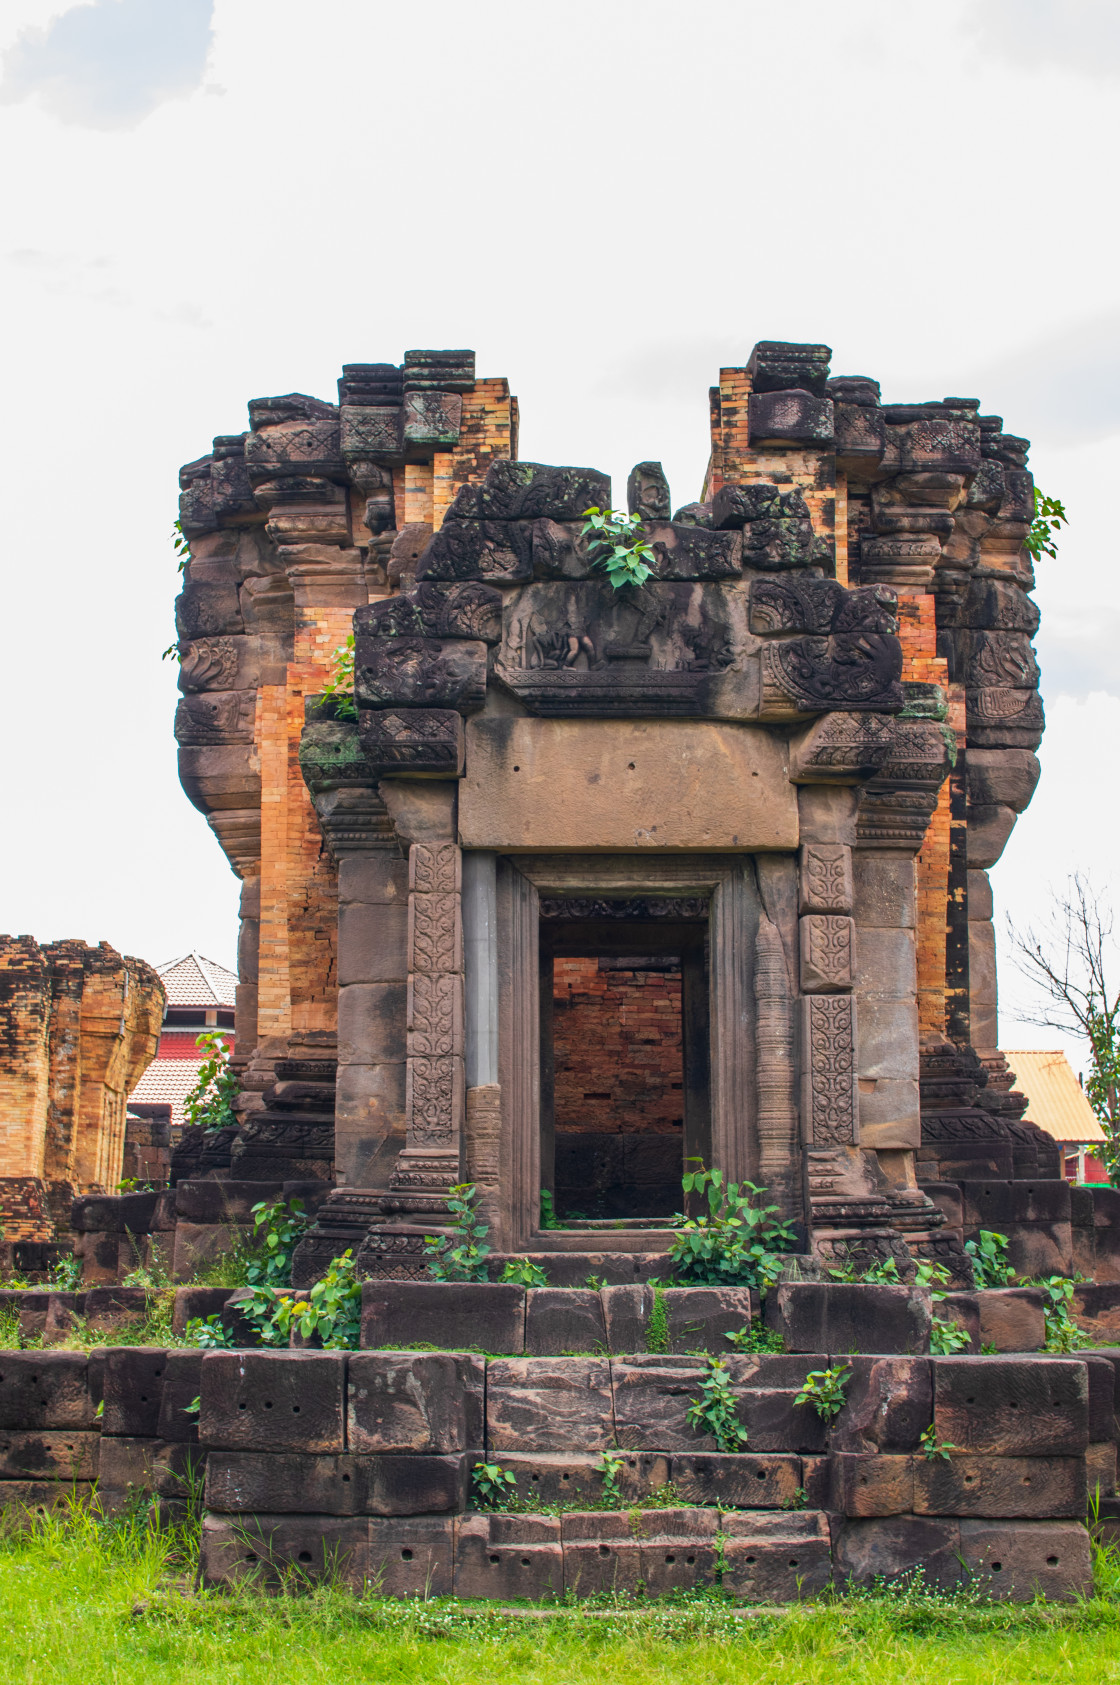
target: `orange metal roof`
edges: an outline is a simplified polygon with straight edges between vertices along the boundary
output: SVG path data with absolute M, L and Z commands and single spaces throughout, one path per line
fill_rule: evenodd
M 1045 1129 L 1055 1140 L 1063 1143 L 1098 1144 L 1106 1140 L 1103 1131 L 1064 1053 L 1059 1050 L 1005 1050 L 1005 1056 L 1015 1075 L 1015 1087 L 1029 1097 L 1025 1118 Z

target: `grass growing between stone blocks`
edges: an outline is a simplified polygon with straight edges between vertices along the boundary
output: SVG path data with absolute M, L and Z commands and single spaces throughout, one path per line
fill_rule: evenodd
M 249 1587 L 232 1594 L 196 1591 L 197 1533 L 193 1526 L 159 1527 L 145 1510 L 109 1523 L 77 1510 L 44 1518 L 27 1530 L 0 1532 L 0 1617 L 4 1632 L 4 1679 L 19 1685 L 49 1681 L 54 1685 L 125 1685 L 157 1677 L 167 1685 L 271 1685 L 280 1677 L 323 1682 L 408 1679 L 462 1685 L 500 1677 L 514 1685 L 550 1685 L 557 1679 L 596 1685 L 606 1676 L 637 1683 L 692 1680 L 812 1685 L 858 1678 L 918 1685 L 985 1685 L 998 1676 L 1024 1683 L 1078 1675 L 1103 1680 L 1120 1680 L 1120 1560 L 1111 1551 L 1098 1552 L 1098 1595 L 1080 1606 L 989 1604 L 973 1593 L 949 1598 L 912 1589 L 831 1597 L 813 1606 L 744 1612 L 712 1592 L 648 1605 L 603 1601 L 537 1612 L 444 1600 L 406 1605 L 325 1585 L 294 1587 L 299 1596 L 270 1596 Z

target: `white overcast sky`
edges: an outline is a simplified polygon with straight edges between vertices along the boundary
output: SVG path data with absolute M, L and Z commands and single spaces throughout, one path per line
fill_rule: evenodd
M 707 453 L 707 389 L 721 364 L 742 363 L 756 338 L 828 341 L 835 372 L 877 376 L 889 400 L 972 394 L 1031 440 L 1039 484 L 1068 503 L 1072 523 L 1059 559 L 1040 568 L 1040 656 L 1048 718 L 1041 788 L 994 875 L 998 916 L 1035 917 L 1072 869 L 1114 888 L 1120 691 L 1115 481 L 1120 438 L 1117 147 L 1120 83 L 1118 0 L 730 0 L 477 0 L 93 0 L 8 0 L 0 15 L 1 244 L 4 323 L 2 501 L 6 651 L 1 670 L 6 752 L 0 930 L 108 941 L 157 962 L 191 948 L 233 964 L 237 887 L 210 832 L 178 787 L 171 727 L 176 675 L 158 656 L 170 640 L 176 569 L 168 540 L 181 464 L 245 424 L 248 397 L 297 389 L 331 399 L 343 361 L 398 360 L 408 346 L 476 347 L 480 374 L 507 374 L 522 403 L 522 456 L 609 468 L 618 496 L 633 461 L 660 456 L 678 502 L 697 496 Z M 1004 1045 L 1054 1044 L 1004 1012 Z M 1005 1008 L 1022 992 L 1003 965 Z

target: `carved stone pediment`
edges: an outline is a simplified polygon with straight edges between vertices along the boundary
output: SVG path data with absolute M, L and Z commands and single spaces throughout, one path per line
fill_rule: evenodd
M 788 633 L 870 632 L 888 635 L 898 632 L 897 595 L 887 587 L 879 586 L 848 590 L 833 579 L 810 575 L 794 576 L 777 579 L 766 578 L 753 581 L 750 594 L 750 627 L 752 632 L 764 636 Z
M 252 741 L 256 691 L 241 691 L 212 691 L 184 696 L 177 705 L 174 726 L 176 741 L 185 746 L 223 745 Z
M 355 663 L 355 696 L 359 705 L 369 708 L 452 708 L 468 713 L 481 709 L 485 701 L 486 669 L 486 645 L 478 640 L 454 639 L 443 640 L 419 637 L 377 638 L 360 637 L 356 640 Z
M 381 637 L 469 638 L 494 643 L 500 639 L 502 600 L 500 592 L 482 583 L 469 581 L 455 584 L 421 583 L 397 595 L 374 602 L 356 611 L 354 621 L 356 636 L 368 638 Z
M 789 639 L 767 645 L 763 654 L 763 713 L 787 705 L 794 712 L 834 709 L 898 710 L 904 705 L 901 686 L 902 650 L 897 637 L 872 632 Z
M 599 713 L 700 714 L 706 712 L 708 681 L 741 662 L 747 644 L 745 591 L 698 583 L 652 582 L 615 589 L 607 580 L 531 584 L 507 602 L 496 676 L 536 714 L 592 716 Z

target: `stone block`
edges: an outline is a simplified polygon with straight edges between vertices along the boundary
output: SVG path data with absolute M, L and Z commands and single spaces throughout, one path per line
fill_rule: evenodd
M 604 1593 L 635 1595 L 642 1587 L 641 1546 L 633 1533 L 630 1515 L 598 1511 L 567 1513 L 561 1517 L 563 1547 L 565 1592 L 583 1597 Z
M 1114 1441 L 1089 1445 L 1086 1454 L 1085 1465 L 1088 1500 L 1090 1505 L 1101 1498 L 1115 1493 L 1117 1481 L 1117 1447 Z
M 904 928 L 872 928 L 860 932 L 855 947 L 856 960 L 854 982 L 861 995 L 900 999 L 912 999 L 917 990 L 916 939 L 914 931 Z
M 1071 1601 L 1092 1595 L 1093 1585 L 1088 1531 L 1077 1521 L 1015 1521 L 961 1520 L 960 1525 L 961 1554 L 965 1568 L 979 1579 L 983 1587 L 994 1597 L 1016 1601 L 1029 1601 L 1040 1595 L 1047 1601 Z
M 699 1360 L 631 1357 L 623 1361 L 614 1360 L 611 1365 L 616 1443 L 629 1450 L 676 1451 L 717 1450 L 711 1436 L 701 1436 L 687 1423 L 687 1411 L 698 1396 L 702 1366 Z
M 369 1586 L 377 1595 L 396 1598 L 413 1597 L 430 1598 L 450 1596 L 454 1586 L 454 1520 L 448 1516 L 395 1517 L 385 1519 L 373 1518 L 368 1521 Z
M 454 1594 L 461 1598 L 549 1600 L 561 1596 L 564 1588 L 564 1567 L 559 1518 L 539 1516 L 498 1514 L 470 1514 L 457 1521 L 455 1532 Z
M 176 1217 L 191 1224 L 219 1224 L 252 1225 L 255 1205 L 280 1197 L 283 1185 L 281 1181 L 228 1181 L 205 1178 L 179 1182 L 174 1191 Z M 195 1291 L 217 1291 L 213 1289 L 195 1289 Z
M 172 1259 L 172 1278 L 177 1281 L 189 1280 L 201 1269 L 234 1250 L 241 1241 L 249 1238 L 251 1231 L 248 1225 L 218 1224 L 196 1224 L 181 1220 L 176 1226 Z
M 1120 1339 L 1120 1283 L 1077 1283 L 1074 1289 L 1073 1314 L 1078 1325 L 1095 1341 L 1102 1342 Z
M 608 1350 L 616 1354 L 645 1352 L 648 1321 L 654 1302 L 654 1289 L 646 1284 L 606 1286 L 600 1292 L 604 1313 Z
M 227 1512 L 253 1512 L 269 1508 L 294 1512 L 351 1515 L 403 1515 L 456 1512 L 466 1507 L 470 1470 L 476 1454 L 401 1456 L 268 1454 L 213 1452 L 207 1466 L 206 1504 L 209 1509 Z
M 796 1455 L 777 1453 L 768 1455 L 748 1452 L 731 1454 L 709 1453 L 676 1453 L 671 1457 L 669 1478 L 683 1503 L 749 1509 L 780 1509 L 795 1502 L 797 1493 L 802 1484 L 802 1458 Z
M 933 1302 L 933 1314 L 937 1320 L 954 1323 L 966 1329 L 971 1343 L 968 1349 L 976 1354 L 980 1353 L 982 1341 L 980 1311 L 980 1296 L 976 1291 L 948 1292 L 943 1297 Z
M 485 1363 L 480 1357 L 444 1353 L 362 1352 L 350 1355 L 347 1384 L 347 1446 L 353 1452 L 403 1453 L 444 1455 L 482 1446 L 484 1439 Z
M 353 984 L 405 981 L 408 971 L 408 904 L 349 902 L 340 904 L 338 927 L 338 982 L 341 989 Z
M 747 1431 L 747 1445 L 757 1452 L 772 1451 L 818 1453 L 827 1447 L 828 1425 L 809 1404 L 795 1404 L 797 1388 L 759 1387 L 743 1393 L 739 1399 L 738 1418 Z
M 926 1194 L 944 1215 L 946 1227 L 961 1229 L 963 1221 L 963 1201 L 959 1184 L 954 1182 L 935 1182 L 919 1181 L 918 1186 L 920 1191 Z
M 615 1441 L 610 1364 L 604 1360 L 578 1357 L 560 1358 L 493 1359 L 486 1368 L 486 1444 L 491 1456 L 506 1451 L 536 1452 L 555 1451 L 600 1451 Z M 632 1449 L 648 1448 L 633 1444 Z
M 921 1357 L 886 1356 L 882 1357 L 853 1356 L 847 1360 L 850 1365 L 845 1407 L 833 1421 L 830 1437 L 832 1449 L 852 1453 L 917 1451 L 922 1433 L 932 1420 L 932 1386 L 928 1359 Z M 834 1365 L 844 1360 L 835 1353 L 830 1360 Z
M 194 1319 L 205 1319 L 222 1313 L 231 1295 L 230 1288 L 181 1287 L 176 1289 L 172 1321 L 172 1331 L 178 1338 L 184 1335 L 188 1322 Z
M 447 1350 L 469 1350 L 517 1355 L 524 1351 L 526 1289 L 512 1284 L 417 1282 L 384 1280 L 367 1282 L 363 1287 L 361 1342 L 364 1348 L 416 1345 L 428 1345 Z
M 914 1512 L 919 1513 L 996 1518 L 1035 1518 L 1084 1517 L 1087 1504 L 1086 1466 L 1083 1457 L 1022 1458 L 972 1455 L 955 1451 L 948 1459 L 919 1457 L 914 1460 Z
M 339 900 L 346 903 L 355 902 L 408 907 L 408 860 L 382 850 L 345 857 L 339 863 Z
M 344 1395 L 347 1355 L 341 1352 L 283 1351 L 255 1352 L 208 1352 L 203 1357 L 199 1433 L 202 1444 L 219 1449 L 314 1453 L 340 1452 L 345 1448 Z
M 76 1232 L 112 1232 L 137 1235 L 149 1233 L 160 1197 L 156 1191 L 118 1195 L 98 1194 L 84 1196 L 73 1201 L 71 1209 L 71 1225 Z
M 781 1283 L 768 1294 L 765 1307 L 766 1322 L 781 1333 L 790 1352 L 871 1353 L 916 1353 L 928 1351 L 931 1314 L 930 1292 L 924 1288 L 856 1283 Z
M 70 1513 L 72 1503 L 91 1504 L 101 1497 L 99 1488 L 91 1483 L 63 1483 L 55 1481 L 11 1481 L 0 1481 L 0 1512 L 8 1526 L 31 1527 L 52 1514 L 61 1512 L 63 1518 Z
M 369 1523 L 363 1518 L 261 1513 L 234 1517 L 212 1514 L 203 1519 L 200 1561 L 202 1583 L 207 1586 L 231 1586 L 248 1583 L 265 1588 L 284 1586 L 291 1590 L 317 1581 L 338 1579 L 355 1591 L 363 1590 L 369 1574 Z
M 684 1509 L 675 1511 L 645 1511 L 633 1517 L 632 1528 L 639 1541 L 641 1574 L 647 1596 L 664 1595 L 715 1583 L 718 1556 L 716 1543 L 717 1519 L 715 1511 L 700 1509 Z
M 100 1435 L 92 1431 L 43 1430 L 39 1431 L 0 1430 L 0 1480 L 40 1480 L 89 1481 L 97 1478 Z
M 912 1150 L 920 1145 L 921 1140 L 919 1083 L 916 1078 L 861 1078 L 859 1082 L 858 1109 L 860 1146 L 866 1149 L 881 1149 Z
M 752 392 L 748 399 L 748 422 L 749 442 L 752 449 L 767 444 L 781 446 L 804 445 L 825 448 L 832 443 L 834 432 L 834 414 L 832 401 L 799 389 L 775 392 Z
M 914 1459 L 907 1455 L 834 1453 L 831 1458 L 831 1489 L 830 1508 L 849 1517 L 872 1517 L 908 1514 L 914 1510 Z
M 669 1348 L 671 1353 L 710 1352 L 726 1355 L 730 1351 L 725 1335 L 738 1332 L 750 1326 L 752 1315 L 751 1289 L 738 1287 L 686 1287 L 663 1289 L 663 1300 L 669 1325 Z
M 914 1079 L 918 1074 L 917 1006 L 914 996 L 903 998 L 880 996 L 861 992 L 858 997 L 858 1072 L 860 1079 Z
M 86 1354 L 70 1351 L 2 1351 L 0 1355 L 0 1429 L 80 1429 L 92 1426 L 96 1400 L 91 1398 L 87 1383 L 88 1369 Z
M 406 1054 L 406 1027 L 407 983 L 403 981 L 352 985 L 338 990 L 338 1054 L 341 1063 L 373 1064 L 404 1061 Z
M 749 1602 L 790 1602 L 824 1593 L 832 1578 L 832 1560 L 827 1519 L 821 1512 L 806 1511 L 789 1514 L 757 1515 L 753 1514 L 727 1515 L 721 1517 L 723 1569 L 720 1582 L 722 1590 L 737 1600 Z
M 166 1441 L 198 1443 L 198 1414 L 189 1407 L 200 1397 L 203 1350 L 170 1350 L 165 1355 L 157 1430 L 158 1437 Z
M 1090 1351 L 1077 1354 L 1086 1365 L 1089 1394 L 1089 1437 L 1091 1443 L 1117 1439 L 1120 1426 L 1116 1412 L 1115 1367 L 1110 1359 Z
M 802 914 L 847 914 L 851 912 L 853 901 L 852 853 L 850 848 L 838 842 L 805 842 L 800 850 L 799 896 L 798 910 Z
M 122 1513 L 134 1502 L 137 1494 L 145 1494 L 172 1503 L 187 1504 L 202 1483 L 206 1470 L 206 1454 L 184 1442 L 166 1442 L 158 1438 L 108 1437 L 102 1440 L 99 1458 L 99 1493 L 106 1513 Z
M 98 1332 L 106 1332 L 136 1324 L 147 1315 L 147 1294 L 145 1289 L 127 1286 L 95 1286 L 86 1293 L 85 1312 L 89 1326 Z M 130 1242 L 125 1241 L 129 1256 L 127 1268 L 135 1267 L 136 1259 Z M 122 1258 L 122 1268 L 127 1262 Z
M 1067 1456 L 1083 1454 L 1088 1444 L 1088 1381 L 1084 1363 L 1071 1359 L 1049 1358 L 937 1357 L 930 1359 L 933 1380 L 934 1421 L 939 1441 L 956 1444 L 961 1450 L 1000 1456 Z
M 531 1289 L 527 1292 L 524 1343 L 526 1353 L 534 1355 L 558 1355 L 577 1352 L 601 1352 L 606 1348 L 607 1338 L 602 1301 L 598 1292 L 587 1289 L 550 1288 Z
M 556 1453 L 543 1455 L 503 1452 L 501 1459 L 502 1467 L 517 1478 L 517 1497 L 546 1506 L 583 1501 L 600 1502 L 603 1496 L 603 1468 L 601 1456 Z M 626 1500 L 636 1502 L 665 1487 L 670 1481 L 669 1457 L 652 1453 L 620 1452 L 616 1454 L 621 1460 L 618 1476 L 619 1489 Z
M 460 786 L 459 823 L 464 848 L 635 849 L 793 849 L 798 842 L 796 790 L 788 782 L 788 748 L 774 733 L 751 725 L 683 720 L 542 719 L 485 714 L 467 721 L 467 772 Z M 721 791 L 720 804 L 711 803 L 712 787 Z
M 980 1338 L 982 1344 L 994 1346 L 998 1352 L 1028 1352 L 1040 1350 L 1046 1339 L 1042 1290 L 1030 1288 L 981 1289 L 977 1294 Z
M 913 857 L 869 850 L 857 850 L 853 855 L 853 911 L 860 930 L 876 928 L 913 928 L 916 924 L 916 878 Z
M 838 1583 L 866 1584 L 878 1578 L 893 1579 L 921 1568 L 924 1586 L 942 1590 L 953 1590 L 961 1583 L 960 1546 L 960 1523 L 954 1519 L 901 1515 L 891 1517 L 845 1519 L 833 1532 L 834 1575 Z

